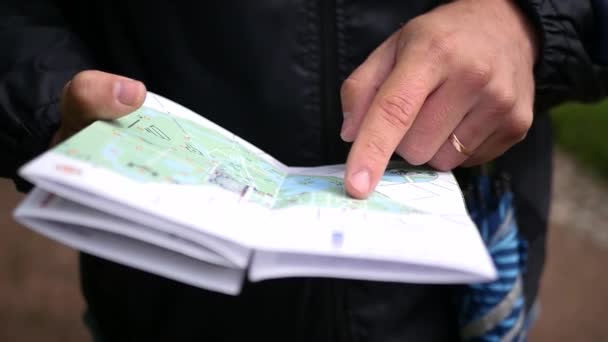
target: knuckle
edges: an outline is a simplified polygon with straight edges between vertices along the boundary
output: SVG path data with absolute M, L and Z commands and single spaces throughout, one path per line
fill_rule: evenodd
M 426 18 L 422 15 L 413 18 L 406 23 L 403 27 L 400 32 L 404 34 L 406 34 L 413 31 L 415 33 L 424 30 L 426 26 Z
M 81 103 L 86 102 L 88 98 L 92 88 L 94 84 L 94 73 L 91 71 L 83 71 L 74 76 L 71 82 L 68 90 L 71 97 L 77 102 Z
M 425 147 L 420 144 L 408 144 L 403 146 L 399 150 L 399 155 L 403 158 L 409 163 L 413 165 L 421 165 L 427 163 L 432 157 Z
M 496 99 L 495 106 L 496 104 L 496 109 L 501 112 L 507 112 L 511 110 L 515 107 L 517 99 L 516 98 L 515 94 L 512 92 L 504 92 Z
M 515 106 L 517 101 L 517 98 L 513 90 L 506 90 L 509 88 L 504 88 L 499 90 L 493 91 L 490 95 L 494 103 L 494 108 L 495 112 L 500 113 L 510 112 Z
M 493 74 L 492 68 L 489 64 L 480 62 L 475 62 L 464 68 L 462 79 L 465 84 L 470 87 L 474 89 L 482 89 L 491 81 Z
M 416 106 L 414 101 L 405 96 L 395 95 L 391 95 L 383 98 L 379 102 L 379 113 L 384 121 L 390 125 L 391 127 L 404 130 L 410 126 L 416 111 Z
M 340 95 L 343 100 L 354 94 L 356 94 L 359 87 L 358 82 L 356 79 L 351 76 L 350 76 L 346 79 L 345 79 L 341 86 L 340 91 Z
M 364 147 L 367 152 L 366 158 L 370 158 L 372 162 L 378 162 L 385 159 L 391 155 L 393 151 L 391 151 L 389 147 L 385 144 L 384 140 L 381 134 L 371 134 L 364 144 Z
M 518 142 L 522 140 L 526 137 L 527 133 L 530 128 L 532 124 L 532 113 L 526 112 L 522 112 L 522 113 L 514 115 L 508 124 L 506 131 L 506 135 L 509 140 Z
M 441 60 L 443 60 L 450 56 L 454 48 L 456 41 L 455 37 L 453 32 L 439 32 L 433 35 L 429 39 L 428 46 L 429 54 Z

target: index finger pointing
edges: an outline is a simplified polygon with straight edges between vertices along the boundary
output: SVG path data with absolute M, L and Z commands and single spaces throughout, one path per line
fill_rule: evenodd
M 366 198 L 382 176 L 390 158 L 400 142 L 411 126 L 426 99 L 438 86 L 445 79 L 440 64 L 434 63 L 426 55 L 419 53 L 419 49 L 404 47 L 398 56 L 398 60 L 391 74 L 380 88 L 368 112 L 364 118 L 348 157 L 345 178 L 346 191 L 355 198 Z

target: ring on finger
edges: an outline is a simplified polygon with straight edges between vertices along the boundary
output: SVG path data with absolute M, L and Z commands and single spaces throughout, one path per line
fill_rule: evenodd
M 473 153 L 462 144 L 458 138 L 454 133 L 452 133 L 449 139 L 455 149 L 459 152 L 463 154 L 468 157 L 472 156 Z

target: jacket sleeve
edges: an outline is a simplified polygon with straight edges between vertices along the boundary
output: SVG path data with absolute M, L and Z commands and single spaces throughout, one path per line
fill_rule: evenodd
M 537 112 L 543 112 L 562 102 L 569 101 L 578 101 L 585 102 L 596 101 L 607 95 L 608 87 L 608 73 L 605 67 L 600 66 L 599 61 L 593 58 L 598 46 L 597 38 L 602 25 L 596 21 L 598 8 L 594 2 L 604 0 L 516 0 L 538 32 L 539 56 L 535 67 L 536 95 L 535 108 Z
M 592 4 L 594 8 L 597 31 L 595 35 L 595 46 L 593 50 L 594 54 L 593 55 L 594 59 L 599 63 L 605 66 L 608 66 L 608 0 L 594 0 Z
M 29 185 L 17 176 L 17 168 L 46 149 L 59 123 L 58 101 L 63 86 L 75 73 L 92 67 L 91 59 L 87 57 L 83 46 L 70 30 L 59 6 L 56 1 L 46 0 L 1 0 L 0 5 L 0 71 L 0 144 L 5 150 L 0 161 L 0 177 L 10 177 L 16 181 L 18 189 L 23 190 Z

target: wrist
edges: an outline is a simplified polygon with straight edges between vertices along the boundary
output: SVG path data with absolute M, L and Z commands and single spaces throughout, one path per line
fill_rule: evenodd
M 541 43 L 541 33 L 536 22 L 536 18 L 531 15 L 529 10 L 524 3 L 528 3 L 526 1 L 516 0 L 500 0 L 506 3 L 515 15 L 520 27 L 523 31 L 525 38 L 522 42 L 522 47 L 530 52 L 531 59 L 534 63 L 538 60 Z
M 509 40 L 515 44 L 514 48 L 521 50 L 525 58 L 534 65 L 540 54 L 542 43 L 542 31 L 538 22 L 540 20 L 536 15 L 529 2 L 525 0 L 456 0 L 459 2 L 468 2 L 469 5 L 475 8 L 484 7 L 483 11 L 487 17 L 495 21 L 496 25 L 501 25 L 505 30 L 503 31 L 509 35 Z

